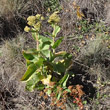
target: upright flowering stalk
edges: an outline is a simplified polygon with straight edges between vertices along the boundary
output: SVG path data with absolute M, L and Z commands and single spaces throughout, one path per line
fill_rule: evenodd
M 56 34 L 56 29 L 58 33 L 60 30 L 60 26 L 59 28 L 58 24 L 60 21 L 60 17 L 58 15 L 59 12 L 57 11 L 55 12 L 49 17 L 48 21 L 49 25 L 50 23 L 53 28 L 53 32 L 52 35 L 53 39 L 53 43 L 54 45 Z M 55 49 L 53 49 L 54 54 L 55 53 Z
M 36 37 L 35 35 L 36 43 L 36 48 L 38 51 L 39 47 L 38 49 L 39 41 L 38 40 L 39 32 L 41 28 L 42 20 L 43 22 L 44 18 L 41 14 L 38 14 L 34 16 L 29 16 L 27 19 L 27 23 L 29 26 L 30 27 L 26 26 L 24 29 L 24 31 L 28 32 L 31 31 L 29 32 L 34 32 L 35 33 L 36 31 Z
M 36 40 L 36 49 L 30 49 L 27 51 L 23 51 L 23 55 L 26 60 L 27 71 L 25 73 L 21 79 L 21 80 L 26 82 L 26 89 L 30 91 L 32 91 L 36 88 L 40 90 L 45 90 L 45 94 L 49 96 L 54 96 L 54 100 L 55 99 L 53 103 L 58 105 L 59 107 L 59 104 L 62 105 L 62 101 L 61 103 L 58 103 L 59 100 L 64 99 L 63 101 L 64 102 L 65 98 L 67 98 L 66 93 L 67 95 L 68 90 L 67 85 L 68 79 L 70 76 L 70 74 L 72 78 L 74 74 L 70 73 L 69 75 L 69 70 L 71 66 L 72 62 L 72 55 L 64 51 L 57 52 L 57 53 L 55 52 L 56 48 L 60 45 L 64 37 L 59 37 L 55 42 L 55 36 L 56 38 L 61 29 L 58 24 L 60 21 L 60 17 L 58 16 L 58 12 L 55 12 L 49 17 L 48 22 L 52 27 L 53 28 L 53 32 L 48 34 L 48 37 L 43 35 L 45 35 L 45 33 L 44 32 L 42 36 L 41 34 L 40 33 L 42 21 L 45 19 L 39 14 L 38 14 L 34 16 L 30 16 L 27 18 L 27 22 L 28 26 L 26 26 L 24 30 L 27 32 L 31 32 L 32 33 L 32 37 Z M 63 110 L 65 107 L 66 106 L 62 106 Z M 65 97 L 63 99 L 63 93 Z M 64 92 L 62 91 L 66 91 Z M 60 60 L 57 60 L 58 59 Z M 47 96 L 46 97 L 47 99 Z

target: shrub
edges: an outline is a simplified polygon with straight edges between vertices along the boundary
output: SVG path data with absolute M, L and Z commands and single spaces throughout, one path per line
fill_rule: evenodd
M 68 70 L 71 68 L 72 62 L 72 55 L 64 51 L 61 51 L 56 53 L 56 48 L 59 46 L 63 39 L 63 37 L 58 38 L 55 42 L 55 39 L 59 31 L 60 31 L 60 26 L 59 28 L 58 24 L 60 21 L 60 19 L 58 15 L 56 14 L 59 12 L 54 12 L 49 18 L 48 23 L 52 26 L 53 30 L 52 34 L 50 33 L 47 34 L 51 37 L 48 37 L 42 36 L 40 33 L 42 22 L 44 19 L 44 17 L 42 15 L 38 14 L 35 16 L 29 16 L 27 19 L 29 27 L 27 25 L 24 30 L 27 32 L 31 32 L 32 34 L 32 36 L 36 42 L 36 48 L 34 49 L 30 49 L 26 51 L 23 51 L 23 55 L 26 60 L 27 70 L 25 74 L 23 76 L 21 80 L 26 82 L 26 89 L 30 91 L 33 91 L 36 87 L 38 90 L 42 90 L 44 91 L 46 96 L 43 97 L 47 98 L 47 96 L 53 96 L 53 104 L 51 105 L 57 105 L 57 107 L 63 107 L 65 110 L 65 106 L 63 106 L 63 100 L 67 100 L 62 98 L 65 96 L 68 100 L 67 93 L 71 94 L 72 98 L 77 100 L 77 98 L 79 102 L 75 102 L 82 110 L 83 106 L 80 97 L 84 94 L 80 86 L 78 86 L 74 88 L 68 89 L 67 84 L 69 77 L 73 77 L 74 75 Z M 43 94 L 42 92 L 41 95 Z M 59 101 L 61 102 L 56 102 Z

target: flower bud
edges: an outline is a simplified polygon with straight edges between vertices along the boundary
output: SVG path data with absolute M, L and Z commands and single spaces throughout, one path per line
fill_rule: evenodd
M 40 20 L 41 16 L 41 14 L 37 14 L 36 17 L 37 20 Z
M 28 21 L 27 25 L 28 23 L 28 25 L 32 26 L 36 23 L 33 21 L 32 23 L 32 21 Z
M 41 22 L 40 21 L 38 22 L 34 25 L 34 28 L 38 31 L 39 31 L 41 26 Z
M 44 17 L 42 15 L 41 20 L 44 20 Z
M 27 21 L 31 21 L 32 22 L 36 20 L 36 17 L 34 16 L 29 16 L 27 19 Z
M 30 29 L 27 25 L 24 29 L 25 32 L 29 32 L 30 30 Z
M 54 12 L 49 18 L 48 23 L 52 24 L 50 23 L 56 23 L 60 22 L 60 17 L 57 15 L 58 11 Z

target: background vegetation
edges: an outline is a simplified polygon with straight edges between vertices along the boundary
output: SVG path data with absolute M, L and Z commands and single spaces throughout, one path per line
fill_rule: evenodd
M 22 76 L 26 70 L 25 61 L 22 54 L 22 49 L 33 48 L 36 46 L 35 41 L 31 38 L 31 34 L 29 32 L 28 34 L 24 32 L 24 28 L 26 25 L 26 20 L 28 16 L 32 15 L 41 14 L 45 17 L 48 16 L 55 11 L 60 11 L 59 16 L 61 17 L 61 21 L 59 24 L 61 28 L 61 32 L 57 35 L 59 39 L 59 36 L 64 36 L 64 40 L 61 44 L 56 51 L 62 50 L 71 53 L 73 57 L 72 59 L 73 63 L 71 71 L 74 73 L 75 77 L 70 79 L 73 85 L 78 85 L 78 84 L 83 86 L 83 90 L 85 94 L 82 98 L 84 107 L 84 110 L 110 110 L 110 33 L 109 29 L 110 17 L 110 10 L 109 1 L 105 0 L 74 0 L 77 6 L 81 8 L 75 8 L 75 4 L 73 4 L 73 0 L 1 0 L 0 3 L 0 109 L 3 110 L 36 110 L 36 109 L 41 110 L 54 110 L 59 109 L 50 105 L 51 101 L 51 97 L 47 99 L 39 96 L 40 91 L 36 91 L 32 92 L 25 91 L 25 84 L 20 81 Z M 40 33 L 46 32 L 52 32 L 52 28 L 48 25 L 46 21 L 44 21 L 43 24 L 44 25 Z M 71 103 L 71 99 L 66 102 L 67 110 L 75 110 L 80 109 Z M 82 13 L 85 16 L 81 16 Z

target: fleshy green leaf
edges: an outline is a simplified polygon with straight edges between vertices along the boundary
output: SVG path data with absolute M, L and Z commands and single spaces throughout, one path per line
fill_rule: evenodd
M 27 90 L 31 91 L 35 90 L 33 89 L 36 88 L 37 83 L 41 80 L 43 79 L 43 74 L 42 76 L 40 72 L 38 73 L 33 74 L 31 79 L 28 81 L 27 80 L 26 88 Z M 40 84 L 39 87 L 41 86 Z
M 49 67 L 50 70 L 53 70 L 53 66 L 51 62 L 45 61 L 43 62 L 45 66 Z
M 51 42 L 50 41 L 46 41 L 44 42 L 39 44 L 39 46 L 40 50 L 44 50 L 49 49 Z
M 30 49 L 26 51 L 23 51 L 23 55 L 25 59 L 30 60 L 32 60 L 36 57 L 38 57 L 39 51 L 38 51 L 35 49 Z
M 31 61 L 26 59 L 26 64 L 27 68 L 30 64 L 34 63 L 32 62 Z
M 66 53 L 65 51 L 60 51 L 60 52 L 52 54 L 51 52 L 50 62 L 51 60 L 52 62 L 55 58 L 59 57 L 63 57 Z
M 65 74 L 61 80 L 58 82 L 64 87 L 65 87 L 68 79 L 69 78 L 69 74 Z
M 70 59 L 72 59 L 72 55 L 68 53 L 66 54 L 65 54 L 63 58 L 65 59 L 64 62 L 65 67 L 66 69 L 72 64 L 72 60 Z
M 52 91 L 49 89 L 48 89 L 46 93 L 48 94 L 46 95 L 50 95 Z
M 60 92 L 57 96 L 57 100 L 59 100 L 61 96 L 61 94 Z
M 33 90 L 35 86 L 40 80 L 38 76 L 38 74 L 34 74 L 30 80 L 28 81 L 27 81 L 26 85 L 26 89 L 30 91 L 34 91 Z
M 44 42 L 48 41 L 52 42 L 52 39 L 48 37 L 45 37 L 41 35 L 39 35 L 39 40 L 40 42 Z
M 37 60 L 38 61 L 34 63 L 38 66 L 36 67 L 40 68 L 43 64 L 43 61 L 46 60 L 42 57 L 41 57 Z
M 43 50 L 40 52 L 48 58 L 50 57 L 50 50 L 48 49 L 47 50 Z
M 23 51 L 23 55 L 25 59 L 29 60 L 33 60 L 34 58 L 34 56 L 30 53 L 26 53 L 28 52 Z
M 69 74 L 67 74 L 63 80 L 64 80 L 63 83 L 63 87 L 65 87 L 69 77 Z
M 21 79 L 21 81 L 26 81 L 33 75 L 37 68 L 38 67 L 34 64 L 32 64 L 28 66 L 27 70 Z
M 69 89 L 65 89 L 65 91 L 66 91 L 70 93 L 71 93 L 71 90 Z
M 59 31 L 60 31 L 60 27 L 56 25 L 53 26 L 54 30 L 53 33 L 53 37 L 56 37 Z M 54 26 L 55 26 L 55 27 L 54 28 Z
M 52 36 L 52 34 L 48 32 L 43 32 L 47 35 Z
M 38 90 L 43 90 L 45 86 L 44 84 L 38 84 L 35 88 Z
M 56 41 L 52 47 L 54 49 L 58 47 L 61 43 L 64 37 L 62 37 L 60 38 Z
M 53 64 L 54 71 L 55 71 L 61 74 L 62 73 L 64 73 L 66 68 L 65 67 L 63 63 L 59 62 L 57 64 Z

